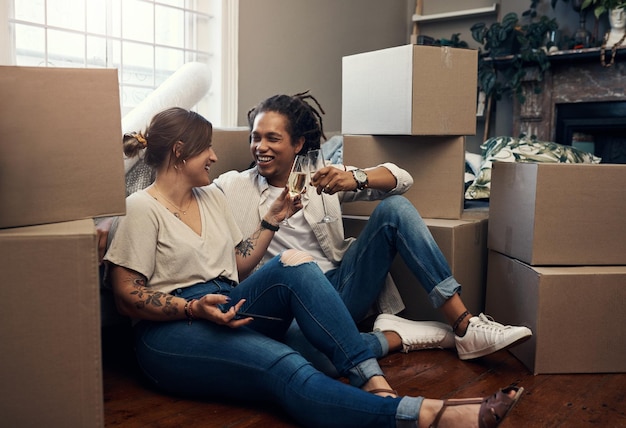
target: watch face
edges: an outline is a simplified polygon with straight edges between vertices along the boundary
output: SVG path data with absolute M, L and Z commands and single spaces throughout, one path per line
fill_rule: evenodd
M 367 175 L 364 171 L 360 170 L 355 170 L 355 176 L 358 182 L 361 183 L 365 183 L 367 180 Z

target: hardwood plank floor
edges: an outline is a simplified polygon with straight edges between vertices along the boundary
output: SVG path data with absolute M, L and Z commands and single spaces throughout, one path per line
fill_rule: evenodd
M 514 357 L 506 350 L 475 361 L 463 362 L 451 351 L 433 350 L 404 354 L 396 353 L 381 359 L 380 363 L 392 386 L 402 395 L 422 395 L 432 398 L 459 398 L 488 395 L 504 385 L 515 384 L 525 387 L 525 395 L 501 426 L 506 427 L 603 427 L 613 428 L 626 427 L 626 374 L 533 375 Z M 298 426 L 277 407 L 247 403 L 236 405 L 231 403 L 183 399 L 164 395 L 151 389 L 144 381 L 133 357 L 127 328 L 109 327 L 103 331 L 104 399 L 106 427 L 214 427 L 243 428 L 253 427 L 290 428 Z

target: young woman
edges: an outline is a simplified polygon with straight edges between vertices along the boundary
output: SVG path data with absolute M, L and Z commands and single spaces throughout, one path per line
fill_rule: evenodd
M 291 199 L 284 188 L 252 235 L 245 239 L 235 223 L 223 193 L 209 183 L 210 166 L 218 159 L 211 146 L 212 125 L 196 113 L 174 107 L 156 115 L 145 132 L 125 139 L 125 153 L 132 155 L 145 146 L 145 161 L 156 169 L 156 179 L 152 185 L 127 197 L 127 215 L 120 218 L 106 256 L 116 302 L 120 311 L 134 320 L 136 354 L 143 372 L 156 386 L 170 393 L 198 397 L 217 397 L 235 400 L 271 400 L 279 403 L 300 425 L 317 427 L 450 426 L 497 426 L 522 394 L 523 388 L 508 387 L 485 399 L 441 401 L 414 397 L 398 397 L 388 384 L 374 356 L 361 338 L 345 306 L 311 256 L 299 250 L 286 250 L 250 275 L 269 245 L 279 221 L 302 207 L 300 199 Z M 301 355 L 280 341 L 294 318 L 310 342 L 331 359 L 340 374 L 349 380 L 350 385 L 332 379 L 315 369 Z

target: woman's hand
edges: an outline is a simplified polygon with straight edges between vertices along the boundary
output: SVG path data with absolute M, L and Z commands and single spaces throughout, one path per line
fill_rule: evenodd
M 218 305 L 228 303 L 231 299 L 225 295 L 215 294 L 208 294 L 192 303 L 193 307 L 191 309 L 194 317 L 209 320 L 220 325 L 225 325 L 231 328 L 237 328 L 248 324 L 254 320 L 250 317 L 240 319 L 235 319 L 237 313 L 241 307 L 246 302 L 243 298 L 226 312 L 222 312 Z

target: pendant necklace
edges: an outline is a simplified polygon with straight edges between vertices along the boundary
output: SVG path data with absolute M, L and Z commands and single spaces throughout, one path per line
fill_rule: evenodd
M 192 197 L 187 205 L 187 208 L 183 210 L 183 209 L 179 207 L 161 193 L 155 181 L 154 186 L 154 187 L 156 191 L 162 198 L 179 212 L 173 212 L 174 216 L 180 219 L 180 215 L 179 213 L 180 211 L 183 215 L 187 215 L 187 212 L 190 206 L 193 199 L 193 195 Z
M 607 64 L 605 60 L 605 54 L 606 44 L 608 40 L 609 36 L 609 32 L 607 32 L 603 39 L 603 43 L 601 46 L 601 52 L 600 50 L 601 58 L 601 65 L 606 68 L 610 67 L 614 64 L 617 48 L 621 46 L 626 38 L 626 31 L 618 42 L 614 44 L 611 50 L 611 58 L 610 63 Z

